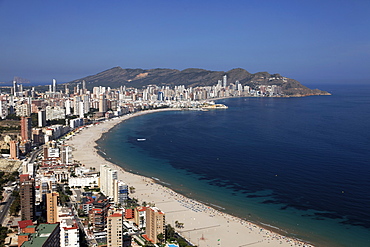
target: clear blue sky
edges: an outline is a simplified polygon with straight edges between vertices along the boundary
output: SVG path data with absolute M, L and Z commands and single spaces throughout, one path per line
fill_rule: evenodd
M 331 82 L 335 80 L 352 82 L 367 80 L 370 67 L 370 0 L 319 0 L 302 1 L 292 0 L 254 0 L 188 0 L 184 1 L 172 0 L 147 1 L 133 0 L 102 1 L 86 0 L 41 1 L 35 0 L 0 0 L 0 82 L 11 81 L 15 75 L 26 78 L 33 82 L 50 82 L 54 77 L 60 82 L 66 82 L 99 72 L 117 66 L 124 68 L 171 68 L 175 69 L 196 68 L 225 71 L 235 68 L 243 68 L 252 73 L 263 71 L 281 74 L 307 84 Z

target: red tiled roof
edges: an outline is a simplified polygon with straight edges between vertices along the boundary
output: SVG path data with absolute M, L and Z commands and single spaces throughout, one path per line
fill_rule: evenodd
M 153 243 L 154 241 L 149 238 L 148 237 L 146 234 L 141 235 L 147 240 Z
M 147 207 L 138 207 L 137 209 L 139 212 L 146 211 Z
M 122 217 L 122 214 L 118 213 L 115 213 L 109 216 L 110 217 Z
M 19 224 L 20 229 L 26 228 L 28 226 L 33 225 L 33 224 L 32 220 L 25 220 L 21 221 L 18 221 L 18 226 Z

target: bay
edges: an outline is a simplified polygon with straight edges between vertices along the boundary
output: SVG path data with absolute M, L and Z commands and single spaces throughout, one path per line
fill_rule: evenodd
M 181 111 L 150 114 L 130 119 L 114 128 L 98 141 L 99 146 L 113 162 L 128 170 L 150 177 L 155 177 L 173 189 L 185 195 L 209 204 L 224 211 L 260 224 L 272 227 L 289 236 L 300 238 L 320 246 L 370 246 L 370 192 L 370 132 L 368 128 L 370 117 L 370 86 L 366 85 L 325 85 L 319 88 L 330 91 L 333 95 L 296 98 L 234 98 L 217 101 L 229 106 L 228 110 L 206 111 Z M 137 138 L 145 138 L 146 141 L 137 142 Z

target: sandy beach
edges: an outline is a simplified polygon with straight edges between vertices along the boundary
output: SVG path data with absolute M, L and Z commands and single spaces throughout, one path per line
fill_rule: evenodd
M 219 211 L 206 205 L 181 195 L 168 188 L 156 183 L 151 179 L 128 172 L 98 155 L 96 148 L 96 141 L 106 132 L 117 124 L 130 118 L 141 115 L 160 111 L 177 110 L 179 109 L 161 109 L 141 112 L 106 121 L 96 125 L 86 128 L 67 141 L 66 143 L 73 147 L 73 160 L 77 160 L 86 167 L 95 167 L 98 172 L 100 164 L 106 164 L 118 170 L 118 178 L 131 186 L 135 187 L 135 193 L 129 195 L 138 199 L 140 202 L 155 203 L 156 206 L 166 213 L 166 223 L 174 226 L 175 220 L 184 224 L 184 228 L 175 228 L 183 236 L 199 247 L 211 247 L 220 246 L 231 247 L 254 246 L 262 247 L 265 246 L 312 246 L 291 238 L 286 237 L 241 219 Z

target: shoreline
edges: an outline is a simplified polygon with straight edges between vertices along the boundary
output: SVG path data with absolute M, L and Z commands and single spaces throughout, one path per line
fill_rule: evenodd
M 94 166 L 98 171 L 101 164 L 106 164 L 118 171 L 118 179 L 134 187 L 136 192 L 130 195 L 138 199 L 140 204 L 144 201 L 148 203 L 153 203 L 165 213 L 166 217 L 166 224 L 170 224 L 174 227 L 176 220 L 185 224 L 182 229 L 175 228 L 180 234 L 194 244 L 200 247 L 213 246 L 244 246 L 249 245 L 265 247 L 278 245 L 281 246 L 314 246 L 297 239 L 291 238 L 277 233 L 272 229 L 252 223 L 227 213 L 220 211 L 214 206 L 203 203 L 192 199 L 172 190 L 154 179 L 126 171 L 123 168 L 98 154 L 96 141 L 100 139 L 103 135 L 116 125 L 136 116 L 165 111 L 178 111 L 183 109 L 177 108 L 166 108 L 162 109 L 142 111 L 106 121 L 84 129 L 65 142 L 73 148 L 73 159 L 81 162 L 81 164 L 89 168 Z

